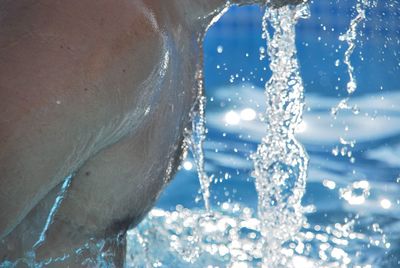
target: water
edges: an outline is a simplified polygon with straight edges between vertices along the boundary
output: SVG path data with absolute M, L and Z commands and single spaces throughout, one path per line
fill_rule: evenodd
M 276 48 L 282 50 L 280 59 L 291 63 L 281 73 L 282 80 L 276 79 L 267 66 L 273 67 L 274 58 L 269 55 L 268 43 L 253 37 L 262 33 L 244 26 L 242 32 L 233 21 L 244 20 L 237 8 L 224 23 L 236 31 L 233 37 L 222 32 L 222 26 L 217 23 L 215 33 L 211 32 L 205 44 L 205 80 L 208 101 L 207 114 L 208 138 L 204 140 L 205 169 L 212 177 L 209 196 L 212 213 L 206 213 L 201 199 L 192 157 L 186 159 L 177 177 L 150 215 L 137 229 L 130 231 L 129 236 L 131 242 L 127 259 L 130 267 L 263 267 L 398 267 L 400 255 L 399 187 L 400 161 L 399 155 L 400 115 L 398 86 L 399 64 L 399 52 L 398 29 L 379 38 L 383 26 L 388 31 L 390 23 L 396 25 L 399 19 L 385 18 L 382 10 L 400 10 L 397 3 L 351 2 L 311 3 L 311 19 L 298 21 L 296 46 L 305 89 L 305 104 L 302 99 L 301 79 L 297 76 L 295 48 L 290 46 L 292 39 Z M 271 98 L 285 98 L 284 94 L 268 89 L 279 88 L 279 81 L 288 81 L 291 76 L 296 79 L 285 87 L 298 86 L 291 100 L 293 110 L 281 108 L 265 101 L 265 82 Z M 342 20 L 337 21 L 338 15 L 317 14 L 323 7 L 345 13 Z M 285 111 L 297 116 L 288 116 L 287 133 L 280 135 Z M 306 171 L 307 159 L 299 143 L 303 144 L 309 156 L 307 185 L 302 178 Z M 271 21 L 268 27 L 270 41 L 278 37 Z M 247 20 L 252 16 L 261 19 L 256 8 L 249 8 Z M 312 36 L 309 30 L 316 25 L 322 28 Z M 287 160 L 282 164 L 272 160 L 286 156 Z M 185 186 L 186 194 L 175 192 Z M 349 92 L 348 84 L 355 86 Z M 287 144 L 296 144 L 289 150 Z
M 223 266 L 240 267 L 259 263 L 264 267 L 292 267 L 297 260 L 293 256 L 293 250 L 283 244 L 293 241 L 302 244 L 302 238 L 298 235 L 301 228 L 306 225 L 301 199 L 304 193 L 308 158 L 303 148 L 294 136 L 294 131 L 300 123 L 304 104 L 302 83 L 297 62 L 295 43 L 295 24 L 298 19 L 309 15 L 307 4 L 294 7 L 285 7 L 278 9 L 266 9 L 263 21 L 264 36 L 267 40 L 268 52 L 271 62 L 270 66 L 273 74 L 265 88 L 267 108 L 263 119 L 266 123 L 266 134 L 252 158 L 254 162 L 254 175 L 258 198 L 258 207 L 257 216 L 248 208 L 241 208 L 239 204 L 224 203 L 221 210 L 206 215 L 201 211 L 194 211 L 178 207 L 175 212 L 153 211 L 149 225 L 143 229 L 144 224 L 130 233 L 130 239 L 140 241 L 140 246 L 129 249 L 128 262 L 132 267 L 151 266 L 155 267 L 184 265 L 185 262 L 201 267 L 218 264 Z M 193 144 L 198 144 L 193 153 L 198 169 L 200 183 L 207 211 L 209 211 L 209 181 L 203 170 L 203 158 L 201 144 L 204 139 L 204 103 L 200 102 L 199 119 L 193 124 L 199 133 L 194 135 Z M 162 256 L 159 251 L 153 251 L 155 244 L 161 244 L 170 249 Z M 148 228 L 155 229 L 155 236 L 148 232 Z M 269 23 L 273 29 L 273 34 L 268 31 Z M 217 48 L 218 53 L 222 53 L 222 48 Z M 200 90 L 199 101 L 203 100 Z
M 357 87 L 356 80 L 354 76 L 354 67 L 352 66 L 350 58 L 353 53 L 356 46 L 355 42 L 357 39 L 357 28 L 362 21 L 365 20 L 365 12 L 364 5 L 368 5 L 368 2 L 364 3 L 356 3 L 357 16 L 351 20 L 350 26 L 346 33 L 338 37 L 340 41 L 347 41 L 348 47 L 344 55 L 344 63 L 346 64 L 349 77 L 349 81 L 347 84 L 347 92 L 350 94 L 354 93 Z
M 47 218 L 43 229 L 40 234 L 38 239 L 33 246 L 33 250 L 34 250 L 42 244 L 43 244 L 46 239 L 46 233 L 48 230 L 49 226 L 53 223 L 55 214 L 56 214 L 64 198 L 67 191 L 68 191 L 69 187 L 71 184 L 73 176 L 71 175 L 70 175 L 65 178 L 60 190 L 55 199 L 55 201 L 49 213 L 48 218 Z
M 254 162 L 254 170 L 255 184 L 258 196 L 258 217 L 261 221 L 262 265 L 266 267 L 291 267 L 292 260 L 286 254 L 283 244 L 290 241 L 299 240 L 297 236 L 300 230 L 306 223 L 303 213 L 304 209 L 301 204 L 301 200 L 304 194 L 307 174 L 308 157 L 303 146 L 299 143 L 294 134 L 296 128 L 301 124 L 304 105 L 303 86 L 297 60 L 295 41 L 295 29 L 296 21 L 300 18 L 305 18 L 309 16 L 308 5 L 299 5 L 295 7 L 284 7 L 277 9 L 266 9 L 263 21 L 263 34 L 266 38 L 272 76 L 265 86 L 266 104 L 266 110 L 262 119 L 266 124 L 266 133 L 252 158 Z M 268 27 L 272 28 L 270 33 Z
M 357 83 L 354 72 L 354 68 L 351 61 L 351 57 L 356 47 L 356 43 L 358 34 L 357 30 L 360 25 L 366 18 L 365 9 L 370 7 L 376 5 L 373 1 L 364 0 L 360 1 L 357 1 L 356 7 L 355 7 L 357 14 L 351 21 L 348 29 L 345 34 L 339 36 L 339 41 L 346 42 L 348 46 L 345 52 L 343 61 L 347 68 L 347 72 L 349 77 L 346 87 L 349 96 L 356 91 L 357 87 Z M 351 109 L 354 113 L 358 113 L 357 107 L 350 107 L 348 104 L 349 97 L 347 97 L 339 102 L 337 106 L 333 107 L 331 111 L 332 115 L 336 116 L 339 110 L 346 109 Z M 337 66 L 340 64 L 338 59 L 335 64 Z
M 213 37 L 213 28 L 205 40 L 205 97 L 203 90 L 203 72 L 198 72 L 199 92 L 196 110 L 193 114 L 193 136 L 187 138 L 187 146 L 192 148 L 193 156 L 188 155 L 176 177 L 157 205 L 137 228 L 128 232 L 127 267 L 399 267 L 400 253 L 400 183 L 400 131 L 399 56 L 399 33 L 387 34 L 383 43 L 372 40 L 378 29 L 368 34 L 365 26 L 380 7 L 378 3 L 359 1 L 350 4 L 339 1 L 329 3 L 322 1 L 311 5 L 311 17 L 303 21 L 298 18 L 307 17 L 307 6 L 265 11 L 262 26 L 260 10 L 254 7 L 248 8 L 250 14 L 259 24 L 232 37 L 225 37 L 220 32 Z M 329 16 L 317 14 L 320 8 L 346 10 L 346 24 L 329 28 Z M 86 266 L 110 267 L 106 251 L 96 259 L 87 259 Z M 104 247 L 104 240 L 96 244 L 89 242 L 75 253 L 83 256 L 85 250 L 100 252 Z M 303 28 L 313 23 L 325 30 L 313 36 Z M 392 12 L 399 12 L 399 5 L 392 1 L 380 4 Z M 239 9 L 234 9 L 223 20 L 240 21 Z M 380 14 L 379 28 L 390 28 L 389 21 L 399 22 L 395 15 L 383 22 Z M 47 262 L 62 262 L 67 255 Z M 267 41 L 261 39 L 261 28 Z M 205 110 L 206 96 L 209 104 Z M 207 111 L 207 125 L 204 116 Z
M 205 170 L 203 145 L 206 137 L 206 126 L 205 128 L 206 121 L 205 112 L 206 98 L 204 94 L 202 69 L 200 67 L 197 71 L 196 78 L 198 82 L 198 89 L 197 96 L 194 108 L 191 112 L 192 130 L 188 131 L 188 135 L 185 139 L 185 143 L 189 144 L 194 158 L 198 175 L 205 208 L 208 212 L 210 209 L 209 199 L 210 195 L 209 189 L 210 185 L 210 179 L 207 174 Z

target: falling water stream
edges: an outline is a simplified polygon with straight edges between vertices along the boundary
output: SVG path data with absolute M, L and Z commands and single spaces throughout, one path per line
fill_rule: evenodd
M 301 123 L 304 104 L 302 80 L 299 73 L 299 65 L 297 61 L 295 39 L 295 31 L 296 21 L 300 18 L 307 18 L 309 14 L 308 4 L 284 7 L 277 9 L 271 9 L 267 8 L 263 20 L 263 33 L 267 41 L 267 50 L 270 60 L 270 68 L 272 72 L 272 76 L 265 86 L 267 108 L 263 119 L 267 125 L 266 134 L 253 157 L 255 182 L 258 195 L 258 216 L 261 222 L 261 231 L 263 254 L 263 267 L 291 267 L 290 255 L 285 255 L 282 247 L 285 242 L 296 240 L 300 230 L 305 224 L 304 209 L 300 203 L 305 191 L 308 158 L 303 146 L 297 140 L 294 135 L 296 127 Z

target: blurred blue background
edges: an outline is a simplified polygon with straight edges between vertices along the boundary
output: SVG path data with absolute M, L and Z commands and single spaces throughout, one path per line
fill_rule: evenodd
M 304 205 L 313 204 L 317 211 L 307 216 L 311 224 L 325 226 L 354 219 L 357 231 L 373 236 L 377 232 L 371 225 L 378 224 L 385 237 L 379 232 L 379 243 L 364 242 L 350 243 L 346 251 L 354 252 L 360 263 L 370 260 L 378 267 L 400 267 L 400 62 L 400 3 L 396 1 L 378 1 L 377 5 L 366 9 L 366 18 L 357 28 L 358 36 L 355 49 L 351 59 L 359 88 L 350 98 L 349 103 L 355 109 L 339 111 L 336 118 L 330 114 L 331 109 L 347 96 L 346 86 L 348 79 L 347 68 L 343 61 L 348 44 L 339 40 L 339 36 L 347 31 L 351 20 L 357 15 L 355 8 L 356 1 L 350 0 L 316 1 L 311 3 L 311 18 L 299 22 L 297 26 L 297 49 L 305 90 L 306 106 L 302 128 L 298 132 L 299 139 L 305 146 L 310 158 L 307 192 L 303 200 Z M 207 140 L 205 144 L 206 171 L 214 177 L 211 187 L 211 201 L 214 208 L 226 201 L 239 202 L 256 209 L 257 197 L 251 172 L 253 167 L 249 157 L 265 133 L 262 124 L 252 113 L 260 114 L 265 110 L 263 89 L 270 76 L 268 57 L 260 61 L 260 49 L 266 48 L 266 41 L 261 38 L 261 21 L 264 10 L 260 6 L 232 7 L 207 33 L 204 45 L 205 84 L 207 100 Z M 158 201 L 157 207 L 171 211 L 178 203 L 188 208 L 203 207 L 193 160 L 190 156 L 182 165 L 175 178 Z M 356 141 L 354 147 L 345 143 Z

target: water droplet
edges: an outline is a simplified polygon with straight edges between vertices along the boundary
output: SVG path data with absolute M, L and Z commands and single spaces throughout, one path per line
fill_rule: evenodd
M 345 188 L 341 188 L 339 191 L 340 195 L 340 197 L 344 199 L 351 205 L 359 205 L 363 204 L 370 194 L 370 186 L 368 181 L 364 180 L 362 181 L 357 181 Z
M 354 93 L 357 87 L 357 85 L 355 81 L 353 79 L 351 82 L 350 80 L 347 84 L 347 90 L 349 94 L 350 94 Z
M 331 190 L 335 189 L 336 187 L 336 183 L 334 181 L 326 179 L 323 180 L 323 185 L 327 188 Z

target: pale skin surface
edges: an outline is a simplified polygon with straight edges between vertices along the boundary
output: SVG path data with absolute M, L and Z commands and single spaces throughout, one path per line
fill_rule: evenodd
M 65 177 L 74 173 L 72 184 L 49 229 L 45 243 L 35 251 L 39 259 L 57 256 L 79 246 L 90 238 L 102 239 L 121 233 L 121 245 L 110 245 L 116 253 L 116 265 L 121 267 L 124 257 L 124 236 L 127 228 L 138 223 L 151 207 L 178 164 L 184 127 L 189 126 L 189 113 L 195 99 L 196 83 L 195 74 L 198 67 L 200 50 L 196 40 L 205 30 L 215 15 L 214 10 L 222 10 L 227 2 L 223 0 L 191 1 L 120 0 L 1 0 L 0 6 L 0 136 L 0 262 L 22 256 L 37 240 L 56 195 Z

